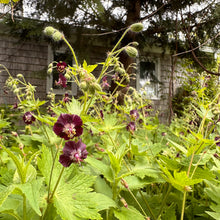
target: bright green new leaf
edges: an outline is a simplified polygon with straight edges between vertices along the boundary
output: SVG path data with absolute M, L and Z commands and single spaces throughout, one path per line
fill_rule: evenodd
M 91 73 L 93 70 L 94 72 L 94 69 L 99 65 L 95 64 L 97 65 L 87 65 L 87 63 L 85 59 L 83 63 L 83 68 L 89 73 Z
M 9 0 L 0 0 L 0 3 L 7 4 L 9 3 Z

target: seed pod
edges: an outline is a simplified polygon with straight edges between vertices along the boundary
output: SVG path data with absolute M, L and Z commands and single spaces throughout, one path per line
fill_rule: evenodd
M 47 74 L 50 75 L 52 73 L 53 69 L 51 68 L 50 67 L 47 71 Z
M 80 83 L 80 87 L 83 91 L 87 91 L 88 89 L 88 84 L 84 81 Z
M 134 23 L 136 24 L 132 24 L 130 27 L 130 30 L 137 33 L 143 30 L 143 24 L 141 23 Z
M 124 68 L 119 67 L 121 66 L 116 66 L 115 71 L 121 74 L 124 74 L 125 72 Z
M 56 30 L 56 29 L 51 26 L 49 26 L 45 28 L 44 31 L 45 35 L 50 36 L 52 36 Z
M 63 34 L 61 32 L 57 31 L 55 31 L 52 36 L 52 37 L 54 41 L 58 41 L 62 40 Z
M 134 58 L 137 57 L 138 53 L 137 49 L 133 47 L 129 46 L 128 45 L 125 49 L 126 52 L 129 56 Z

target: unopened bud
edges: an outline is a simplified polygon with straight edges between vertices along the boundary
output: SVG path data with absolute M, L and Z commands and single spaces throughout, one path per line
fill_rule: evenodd
M 80 87 L 83 91 L 87 91 L 88 89 L 88 87 L 87 82 L 84 81 L 80 83 Z
M 50 75 L 51 75 L 53 70 L 54 69 L 50 68 L 47 70 L 47 74 Z
M 56 29 L 51 26 L 49 26 L 45 28 L 44 31 L 45 35 L 50 36 L 52 36 L 56 30 Z
M 21 74 L 17 74 L 17 78 L 23 78 L 23 75 Z
M 116 68 L 115 66 L 115 71 L 121 74 L 124 74 L 125 73 L 125 69 L 118 66 Z
M 97 83 L 93 83 L 91 86 L 93 87 L 95 91 L 101 91 L 102 90 L 101 86 Z
M 57 31 L 55 31 L 52 36 L 52 37 L 54 41 L 58 41 L 62 40 L 63 36 L 63 34 L 61 32 Z
M 121 180 L 121 184 L 126 188 L 128 189 L 129 187 L 126 181 L 122 178 Z
M 130 46 L 126 46 L 128 47 L 125 47 L 125 50 L 126 52 L 129 56 L 134 58 L 138 56 L 138 52 L 136 48 Z
M 130 27 L 130 30 L 134 32 L 138 32 L 142 31 L 144 26 L 143 25 L 142 23 L 134 23 L 136 24 L 132 24 Z
M 126 201 L 122 196 L 120 199 L 120 200 L 126 209 L 127 207 L 128 209 L 128 205 Z

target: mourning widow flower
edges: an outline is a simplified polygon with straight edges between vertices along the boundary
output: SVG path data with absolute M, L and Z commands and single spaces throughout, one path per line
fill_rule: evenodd
M 61 61 L 57 63 L 57 70 L 59 73 L 63 73 L 65 69 L 67 66 L 67 64 L 65 62 Z
M 62 113 L 59 117 L 57 121 L 54 125 L 53 130 L 57 135 L 66 140 L 72 139 L 74 137 L 80 136 L 83 132 L 82 124 L 83 124 L 81 119 L 78 115 L 70 114 L 66 114 Z
M 80 163 L 84 158 L 85 160 L 88 154 L 88 153 L 86 149 L 86 145 L 80 139 L 77 143 L 73 141 L 69 141 L 65 143 L 65 145 L 63 149 L 63 153 L 64 154 L 60 155 L 59 161 L 64 167 L 68 167 L 73 163 Z
M 139 118 L 139 114 L 137 110 L 132 110 L 131 109 L 130 114 L 131 119 L 136 120 Z
M 135 122 L 130 122 L 126 127 L 127 130 L 133 134 L 136 129 L 136 125 Z
M 32 124 L 32 122 L 34 122 L 36 120 L 32 113 L 33 112 L 26 112 L 23 116 L 23 120 L 25 124 Z
M 67 86 L 67 80 L 64 75 L 60 73 L 59 76 L 58 83 L 56 80 L 55 83 L 57 86 L 62 86 L 60 87 L 66 88 Z

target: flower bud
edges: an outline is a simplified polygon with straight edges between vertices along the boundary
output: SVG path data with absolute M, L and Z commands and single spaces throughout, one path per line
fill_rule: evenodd
M 50 36 L 52 36 L 56 30 L 56 29 L 51 26 L 49 26 L 45 28 L 44 31 L 45 35 Z
M 101 86 L 97 83 L 93 83 L 91 86 L 93 87 L 95 91 L 101 91 L 102 90 Z
M 23 78 L 23 75 L 21 74 L 17 74 L 17 78 Z
M 131 45 L 136 46 L 140 45 L 139 44 L 138 42 L 132 42 Z
M 88 84 L 84 81 L 80 83 L 80 87 L 83 91 L 87 91 L 88 89 Z
M 129 46 L 128 45 L 125 49 L 126 52 L 129 56 L 134 58 L 137 57 L 138 53 L 137 49 L 133 47 Z
M 116 66 L 115 69 L 115 71 L 121 74 L 124 74 L 125 73 L 125 69 L 120 67 L 121 66 Z
M 62 40 L 63 34 L 61 32 L 57 31 L 55 31 L 52 36 L 52 37 L 54 41 L 58 41 Z
M 47 74 L 50 75 L 51 75 L 53 70 L 54 69 L 50 68 L 47 70 Z
M 142 31 L 143 29 L 143 24 L 141 23 L 135 23 L 130 26 L 130 30 L 137 33 L 138 32 Z

